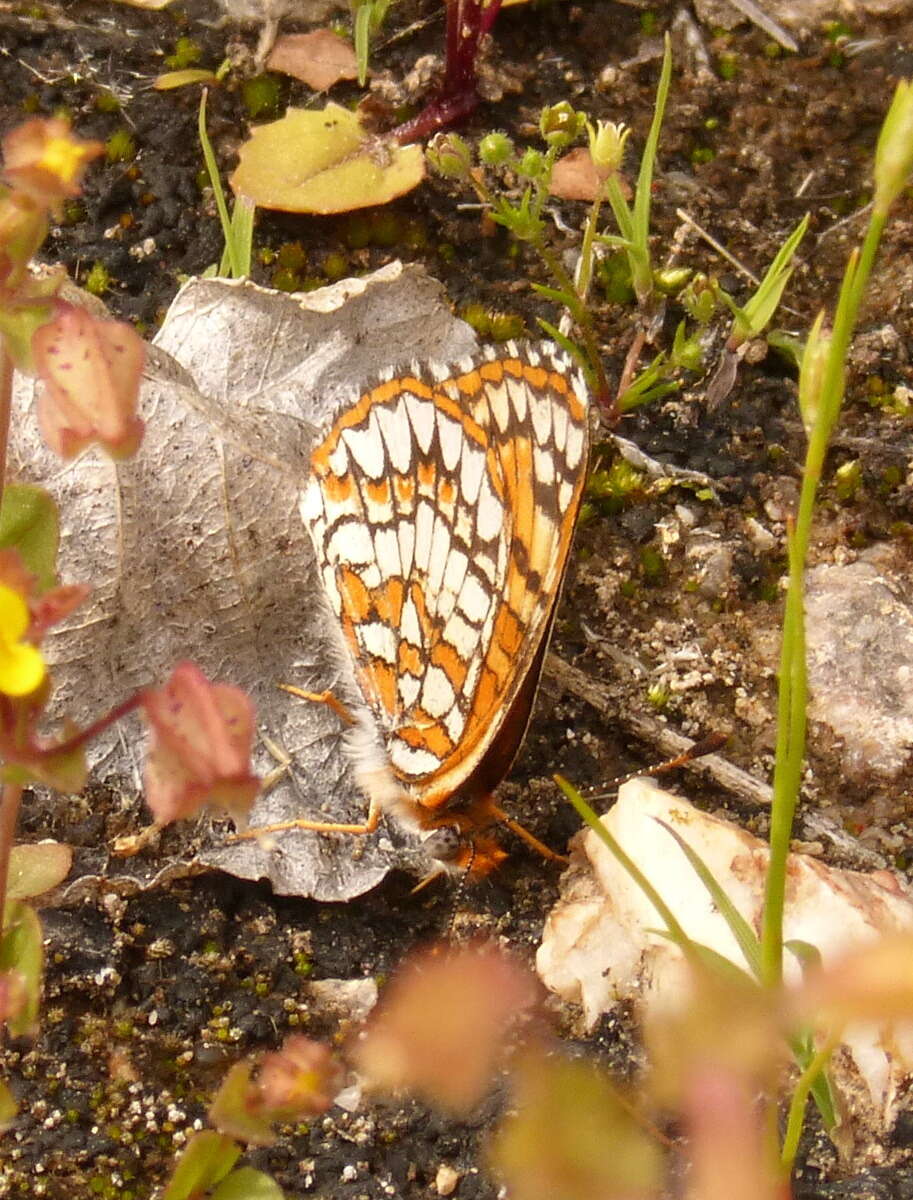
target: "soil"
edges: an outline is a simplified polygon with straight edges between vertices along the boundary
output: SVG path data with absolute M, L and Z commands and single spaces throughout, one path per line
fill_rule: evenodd
M 246 1053 L 274 1047 L 292 1029 L 340 1040 L 347 1029 L 307 997 L 309 980 L 386 977 L 413 946 L 430 938 L 485 932 L 531 962 L 545 913 L 557 894 L 557 873 L 518 844 L 502 871 L 477 888 L 410 895 L 411 880 L 399 877 L 345 907 L 276 898 L 265 888 L 210 874 L 130 897 L 108 896 L 43 912 L 47 951 L 45 1018 L 39 1041 L 8 1048 L 4 1059 L 23 1109 L 0 1165 L 0 1196 L 65 1198 L 76 1194 L 142 1200 L 166 1179 L 175 1150 L 196 1126 L 226 1067 Z M 793 370 L 762 344 L 741 366 L 733 393 L 712 412 L 703 401 L 707 378 L 625 420 L 621 432 L 655 459 L 711 477 L 721 504 L 701 511 L 702 525 L 735 551 L 723 576 L 693 586 L 695 566 L 668 531 L 677 511 L 699 502 L 686 485 L 596 505 L 581 529 L 552 648 L 606 687 L 613 711 L 599 711 L 546 677 L 524 752 L 501 793 L 504 806 L 549 845 L 563 846 L 576 824 L 548 781 L 557 770 L 586 788 L 659 759 L 655 745 L 630 733 L 638 716 L 694 736 L 720 730 L 729 736 L 726 755 L 763 780 L 771 768 L 784 504 L 793 499 L 805 447 Z M 759 275 L 806 211 L 812 220 L 780 321 L 798 335 L 836 294 L 847 251 L 862 232 L 875 138 L 895 80 L 913 67 L 910 15 L 805 32 L 798 55 L 780 54 L 758 30 L 692 28 L 713 69 L 699 72 L 680 38 L 654 196 L 657 256 L 666 256 L 686 212 L 738 261 Z M 127 131 L 136 153 L 129 161 L 103 161 L 47 240 L 46 255 L 84 285 L 96 263 L 108 273 L 108 307 L 151 335 L 184 276 L 201 272 L 221 255 L 221 237 L 210 194 L 201 188 L 196 88 L 159 92 L 151 87 L 180 38 L 191 38 L 205 67 L 231 56 L 240 66 L 209 97 L 209 134 L 226 173 L 249 124 L 244 85 L 259 29 L 222 22 L 218 6 L 195 0 L 162 12 L 77 0 L 64 5 L 0 4 L 0 133 L 30 114 L 67 111 L 80 135 L 103 140 Z M 394 257 L 423 262 L 459 307 L 470 302 L 520 317 L 533 334 L 537 314 L 555 318 L 529 285 L 545 281 L 536 262 L 484 222 L 452 183 L 433 178 L 383 211 L 328 218 L 259 213 L 256 280 L 296 286 L 377 267 Z M 885 542 L 905 562 L 913 526 L 913 494 L 906 482 L 910 419 L 871 402 L 901 384 L 911 386 L 913 202 L 906 196 L 889 226 L 848 375 L 846 414 L 828 463 L 813 555 L 824 562 Z M 494 128 L 531 143 L 541 105 L 567 98 L 597 118 L 629 122 L 639 147 L 651 119 L 657 74 L 656 37 L 673 13 L 592 3 L 511 8 L 500 15 L 486 72 L 506 89 L 501 100 L 483 103 L 460 131 L 470 142 Z M 459 1200 L 495 1197 L 499 1186 L 485 1171 L 484 1143 L 500 1104 L 497 1095 L 469 1121 L 455 1124 L 413 1103 L 330 1114 L 247 1156 L 294 1197 L 427 1197 L 442 1163 L 457 1169 Z M 821 727 L 812 736 L 806 799 L 862 838 L 819 845 L 829 862 L 907 864 L 909 772 L 882 785 L 844 775 L 831 736 Z M 888 1165 L 848 1180 L 826 1141 L 811 1132 L 796 1192 L 803 1196 L 895 1196 L 911 1192 L 911 1122 L 902 1119 L 881 1156 Z M 405 0 L 393 9 L 372 63 L 395 83 L 442 43 L 441 10 Z M 104 837 L 116 802 L 101 796 L 93 805 L 37 806 L 24 814 L 24 839 Z M 598 313 L 607 371 L 617 379 L 632 337 L 632 308 L 605 303 Z M 625 1023 L 609 1021 L 580 1048 L 625 1075 L 637 1064 Z M 718 276 L 739 302 L 750 293 L 744 277 L 698 237 L 685 239 L 680 260 Z M 704 781 L 689 798 L 765 833 L 766 810 Z M 772 542 L 753 546 L 736 534 L 750 516 L 777 530 Z M 862 484 L 847 498 L 834 483 L 837 468 L 858 459 Z M 282 78 L 276 108 L 313 102 L 303 85 Z M 561 220 L 573 227 L 583 208 L 566 203 Z M 344 84 L 332 93 L 342 103 L 359 93 Z M 682 315 L 669 305 L 667 333 Z M 557 226 L 558 249 L 574 241 Z M 607 441 L 596 463 L 613 461 Z M 283 29 L 308 29 L 290 16 Z

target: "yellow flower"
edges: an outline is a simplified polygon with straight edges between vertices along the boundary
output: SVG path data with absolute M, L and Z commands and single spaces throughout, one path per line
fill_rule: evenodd
M 51 207 L 63 199 L 79 193 L 82 176 L 87 164 L 104 150 L 101 143 L 83 141 L 73 136 L 68 122 L 60 119 L 34 118 L 11 130 L 3 139 L 4 175 L 16 190 L 30 195 L 37 203 Z
M 597 169 L 606 173 L 618 171 L 621 167 L 626 143 L 632 131 L 622 123 L 597 121 L 595 128 L 589 121 L 587 125 L 590 152 L 592 160 Z
M 0 584 L 0 693 L 15 697 L 28 695 L 36 689 L 44 679 L 46 668 L 42 655 L 36 647 L 21 640 L 29 627 L 29 612 L 24 598 L 10 587 Z

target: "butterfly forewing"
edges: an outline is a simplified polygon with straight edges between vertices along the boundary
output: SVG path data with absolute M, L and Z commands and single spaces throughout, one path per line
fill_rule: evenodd
M 525 685 L 530 707 L 541 653 L 568 556 L 586 468 L 587 416 L 582 390 L 574 391 L 568 366 L 536 348 L 521 352 L 512 346 L 461 366 L 453 373 L 416 371 L 382 383 L 340 411 L 312 454 L 312 476 L 302 502 L 329 600 L 352 654 L 359 684 L 382 732 L 394 772 L 417 802 L 431 809 L 449 800 L 480 764 Z

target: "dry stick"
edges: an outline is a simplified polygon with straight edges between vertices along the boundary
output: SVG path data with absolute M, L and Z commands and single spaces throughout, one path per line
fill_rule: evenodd
M 616 390 L 616 404 L 620 404 L 621 399 L 634 377 L 638 361 L 646 339 L 646 331 L 641 327 L 636 333 L 630 345 Z
M 658 720 L 642 714 L 619 713 L 617 703 L 608 688 L 551 652 L 545 662 L 545 674 L 569 692 L 590 704 L 612 725 L 621 724 L 640 740 L 657 747 L 662 755 L 672 758 L 691 749 L 695 741 L 677 733 Z M 708 775 L 719 785 L 750 804 L 767 807 L 771 801 L 771 788 L 717 754 L 711 754 L 687 764 L 687 769 Z

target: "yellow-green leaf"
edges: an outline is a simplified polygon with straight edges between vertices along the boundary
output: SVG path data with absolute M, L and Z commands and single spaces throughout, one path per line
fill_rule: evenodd
M 33 1036 L 37 1033 L 41 981 L 44 963 L 42 929 L 36 913 L 30 906 L 18 901 L 7 901 L 4 919 L 4 929 L 0 945 L 0 971 L 17 971 L 21 977 L 25 992 L 24 1003 L 20 1012 L 7 1023 L 12 1037 Z
M 210 1130 L 203 1130 L 193 1135 L 185 1147 L 176 1165 L 171 1178 L 162 1196 L 162 1200 L 197 1200 L 228 1175 L 241 1153 L 241 1147 L 230 1138 Z
M 56 505 L 48 493 L 37 486 L 26 484 L 9 484 L 4 491 L 0 519 L 0 548 L 13 548 L 18 551 L 26 568 L 36 577 L 42 590 L 47 590 L 56 584 L 56 560 L 59 537 L 59 525 Z
M 424 157 L 420 145 L 402 147 L 393 139 L 374 136 L 365 130 L 356 114 L 331 102 L 324 110 L 291 110 L 278 121 L 259 127 L 240 149 L 239 164 L 230 181 L 235 193 L 251 198 L 258 206 L 285 211 L 330 214 L 386 203 L 417 186 L 424 176 Z
M 154 80 L 153 86 L 155 90 L 171 90 L 198 83 L 213 84 L 218 84 L 219 78 L 212 70 L 196 68 L 185 69 L 167 72 L 160 75 Z
M 50 842 L 17 845 L 12 848 L 9 866 L 9 877 L 7 891 L 8 898 L 14 900 L 31 898 L 42 895 L 60 884 L 66 877 L 72 865 L 72 850 L 66 843 Z

